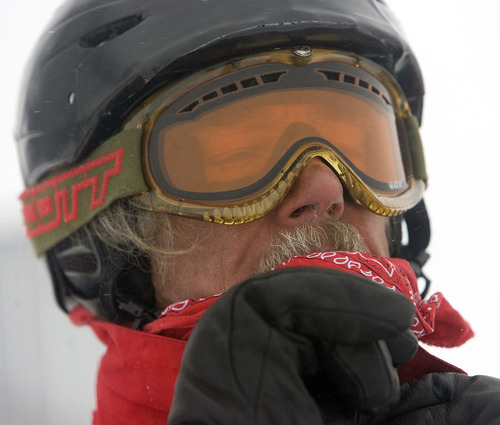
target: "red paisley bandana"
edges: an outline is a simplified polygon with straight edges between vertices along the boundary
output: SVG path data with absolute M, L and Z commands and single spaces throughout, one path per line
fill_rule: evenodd
M 474 335 L 470 326 L 463 318 L 446 300 L 439 291 L 426 300 L 422 300 L 419 293 L 417 279 L 408 262 L 401 259 L 388 259 L 357 252 L 341 252 L 324 252 L 295 257 L 275 267 L 274 269 L 297 266 L 311 266 L 331 268 L 361 275 L 371 280 L 376 284 L 382 285 L 396 292 L 402 293 L 414 303 L 416 314 L 411 329 L 418 339 L 430 345 L 445 347 L 455 347 L 461 345 Z

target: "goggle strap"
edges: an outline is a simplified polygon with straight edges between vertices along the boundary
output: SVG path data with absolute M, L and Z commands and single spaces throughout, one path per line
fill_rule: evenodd
M 428 179 L 425 162 L 424 152 L 419 130 L 419 124 L 417 119 L 413 114 L 408 114 L 404 119 L 405 126 L 410 148 L 412 161 L 413 173 L 414 177 L 418 180 L 421 180 L 427 183 Z
M 120 133 L 106 141 L 83 162 L 70 169 L 51 177 L 39 184 L 25 190 L 20 197 L 23 204 L 23 212 L 27 235 L 31 240 L 35 253 L 40 255 L 87 223 L 97 214 L 109 206 L 113 201 L 148 191 L 149 188 L 143 176 L 141 147 L 142 131 L 138 129 L 131 129 Z

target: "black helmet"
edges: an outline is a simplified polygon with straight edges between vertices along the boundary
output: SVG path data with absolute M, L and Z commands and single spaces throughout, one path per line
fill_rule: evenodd
M 415 57 L 383 0 L 250 0 L 237 2 L 225 0 L 69 0 L 60 9 L 39 42 L 27 70 L 20 106 L 20 114 L 16 135 L 24 182 L 28 187 L 38 184 L 49 176 L 67 169 L 85 159 L 103 143 L 119 131 L 124 121 L 136 107 L 161 88 L 182 77 L 209 66 L 234 57 L 297 46 L 309 46 L 349 52 L 375 62 L 389 72 L 398 82 L 405 94 L 414 116 L 421 120 L 424 91 L 422 77 Z M 121 260 L 114 261 L 91 279 L 88 275 L 68 276 L 61 264 L 57 249 L 51 248 L 46 253 L 60 305 L 67 310 L 73 300 L 98 307 L 93 309 L 112 321 L 117 318 L 116 302 L 104 302 L 102 298 L 113 299 L 113 282 L 124 268 Z M 421 259 L 429 238 L 427 217 L 423 203 L 416 207 L 419 223 L 410 227 L 410 244 L 399 253 L 412 260 Z M 83 229 L 87 247 L 99 257 L 103 248 Z M 57 245 L 66 252 L 70 241 L 64 240 Z M 411 213 L 407 222 L 414 222 Z M 123 305 L 132 300 L 122 300 Z M 103 281 L 107 286 L 103 293 Z

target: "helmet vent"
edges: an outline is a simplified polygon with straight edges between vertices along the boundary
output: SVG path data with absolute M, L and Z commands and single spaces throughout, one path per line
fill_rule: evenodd
M 66 274 L 73 273 L 92 273 L 98 268 L 96 258 L 94 255 L 88 254 L 86 255 L 73 256 L 67 257 L 63 257 L 59 258 L 61 267 L 65 272 Z
M 80 245 L 65 247 L 64 248 L 61 243 L 56 253 L 57 258 L 62 269 L 68 277 L 81 274 L 92 274 L 99 273 L 101 267 L 99 259 L 93 251 L 86 246 Z
M 98 28 L 82 36 L 80 40 L 79 45 L 84 48 L 94 48 L 103 43 L 111 40 L 130 30 L 142 22 L 145 19 L 140 15 L 133 15 L 112 22 Z
M 317 70 L 317 72 L 323 75 L 326 80 L 341 82 L 359 87 L 368 91 L 380 98 L 388 105 L 391 105 L 391 101 L 384 95 L 380 89 L 375 86 L 371 85 L 370 83 L 355 76 L 348 74 L 335 71 L 323 70 Z
M 203 95 L 179 111 L 179 114 L 190 113 L 205 103 L 217 98 L 219 98 L 229 94 L 239 92 L 243 90 L 279 82 L 279 79 L 288 71 L 279 71 L 275 72 L 252 76 L 226 85 Z

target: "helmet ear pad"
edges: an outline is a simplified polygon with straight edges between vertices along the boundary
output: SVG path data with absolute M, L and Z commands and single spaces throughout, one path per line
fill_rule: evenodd
M 154 311 L 155 300 L 148 259 L 143 256 L 127 254 L 119 249 L 108 245 L 89 230 L 88 226 L 84 226 L 71 236 L 60 242 L 47 252 L 46 257 L 53 279 L 57 301 L 64 311 L 70 311 L 75 305 L 80 304 L 93 313 L 105 319 L 116 323 L 120 323 L 136 319 L 144 314 Z

